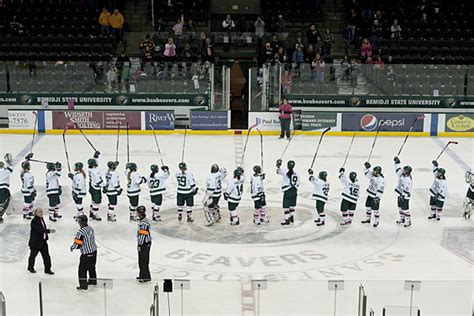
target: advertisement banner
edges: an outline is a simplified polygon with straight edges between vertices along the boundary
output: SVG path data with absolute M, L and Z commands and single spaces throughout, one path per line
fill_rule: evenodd
M 279 112 L 249 112 L 248 122 L 248 126 L 251 126 L 257 124 L 257 127 L 262 131 L 278 131 L 282 128 L 280 127 Z M 293 129 L 293 119 L 290 126 L 290 129 Z
M 9 110 L 8 113 L 8 128 L 11 129 L 29 129 L 33 130 L 33 129 L 35 125 L 36 115 L 32 112 L 34 111 L 25 111 Z
M 302 131 L 310 131 L 324 129 L 330 127 L 332 128 L 337 126 L 337 113 L 329 113 L 319 112 L 307 111 L 303 111 L 301 116 L 302 124 Z
M 191 111 L 191 128 L 194 130 L 228 130 L 228 115 L 227 111 Z
M 174 111 L 145 111 L 145 130 L 174 130 L 175 128 L 175 118 Z
M 368 114 L 360 113 L 342 113 L 342 131 L 377 131 L 378 127 L 381 126 L 380 131 L 399 132 L 408 131 L 416 118 L 423 114 L 417 113 L 366 113 Z M 413 132 L 422 132 L 423 128 L 424 118 L 417 121 L 414 125 Z
M 474 114 L 466 113 L 462 113 L 464 114 L 446 114 L 446 124 L 445 131 L 448 132 L 474 132 Z
M 289 103 L 293 106 L 320 106 L 337 107 L 350 106 L 348 97 L 329 96 L 301 95 L 290 95 L 288 97 Z
M 0 94 L 0 104 L 13 104 L 36 105 L 42 105 L 46 100 L 49 106 L 56 105 L 63 105 L 74 104 L 74 106 L 83 105 L 161 105 L 184 106 L 208 106 L 208 95 L 204 94 L 149 94 L 145 95 L 117 94 L 33 94 L 19 94 Z
M 141 112 L 134 112 L 86 111 L 52 111 L 52 129 L 64 129 L 67 123 L 74 122 L 80 128 L 85 130 L 104 129 L 118 129 L 119 124 L 124 130 L 128 121 L 130 131 L 131 130 L 141 130 Z M 70 125 L 68 129 L 76 129 L 76 126 Z

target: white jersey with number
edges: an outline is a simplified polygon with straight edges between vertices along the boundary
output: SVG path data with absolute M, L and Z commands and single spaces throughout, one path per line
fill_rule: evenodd
M 78 172 L 74 174 L 72 182 L 72 192 L 78 196 L 80 198 L 84 198 L 86 195 L 87 190 L 86 187 L 86 183 L 84 175 L 80 172 Z
M 314 189 L 313 190 L 312 199 L 326 203 L 328 200 L 328 195 L 330 187 L 330 186 L 328 182 L 321 179 L 317 178 L 312 175 L 310 175 L 309 180 L 313 185 Z
M 35 190 L 34 187 L 34 176 L 30 173 L 32 172 L 27 171 L 21 175 L 22 186 L 21 191 L 24 196 L 27 197 L 31 196 Z
M 430 189 L 430 195 L 440 201 L 444 202 L 447 194 L 447 183 L 446 179 L 438 179 L 437 177 L 437 173 L 439 168 L 433 165 L 433 168 L 434 180 Z
M 211 197 L 220 197 L 222 193 L 222 182 L 227 175 L 227 171 L 224 169 L 222 169 L 217 172 L 209 174 L 206 180 L 206 190 L 207 194 Z
M 385 185 L 385 180 L 383 176 L 375 176 L 372 170 L 365 168 L 364 173 L 369 180 L 369 186 L 367 189 L 368 196 L 372 198 L 381 198 L 382 194 L 384 193 Z
M 234 178 L 230 180 L 229 181 L 227 188 L 226 193 L 228 196 L 228 201 L 232 203 L 240 203 L 243 192 L 243 186 L 245 179 L 243 175 L 238 179 Z
M 101 188 L 105 186 L 105 182 L 103 180 L 101 170 L 97 167 L 93 168 L 89 168 L 88 172 L 90 185 L 93 189 L 97 190 L 101 190 Z
M 111 196 L 118 195 L 118 194 L 121 189 L 120 181 L 119 172 L 115 170 L 111 170 L 106 173 L 106 185 L 105 183 L 106 190 L 106 194 Z
M 360 185 L 358 180 L 357 180 L 353 183 L 344 173 L 340 173 L 339 178 L 341 182 L 343 185 L 342 198 L 347 201 L 353 203 L 357 203 L 357 201 L 359 197 Z
M 127 196 L 131 197 L 132 196 L 138 196 L 141 190 L 140 184 L 141 185 L 144 181 L 143 182 L 143 177 L 136 171 L 132 171 L 129 176 L 127 173 L 128 184 L 127 185 Z
M 11 165 L 9 165 L 5 168 L 0 168 L 0 189 L 9 189 L 10 183 L 10 175 L 12 174 L 13 170 Z
M 284 192 L 293 187 L 297 189 L 299 189 L 298 188 L 300 184 L 300 178 L 297 172 L 293 171 L 293 173 L 289 178 L 287 174 L 288 172 L 287 168 L 283 168 L 279 167 L 278 169 L 277 167 L 277 174 L 281 175 L 283 178 L 282 180 L 281 191 Z
M 61 176 L 61 172 L 59 171 L 48 171 L 46 175 L 46 194 L 49 195 L 55 194 L 59 194 L 59 177 Z
M 263 179 L 261 175 L 253 175 L 250 180 L 251 190 L 251 194 L 252 200 L 257 201 L 261 199 L 263 197 L 264 193 Z
M 148 178 L 148 184 L 150 195 L 153 196 L 159 195 L 164 193 L 166 189 L 166 181 L 169 177 L 170 175 L 169 171 L 165 171 L 160 169 L 157 173 L 156 172 L 152 178 L 151 174 Z
M 193 193 L 194 190 L 196 186 L 195 181 L 193 174 L 189 171 L 185 171 L 184 173 L 180 170 L 176 172 L 177 188 L 177 193 L 184 194 L 188 194 Z
M 395 191 L 399 196 L 405 198 L 403 199 L 409 200 L 411 196 L 412 186 L 412 179 L 411 175 L 405 176 L 403 175 L 403 171 L 401 167 L 401 164 L 397 163 L 395 163 L 395 171 L 398 178 L 397 187 L 396 185 Z

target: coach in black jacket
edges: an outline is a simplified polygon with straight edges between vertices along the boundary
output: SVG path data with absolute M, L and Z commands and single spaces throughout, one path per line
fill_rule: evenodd
M 48 235 L 51 233 L 55 233 L 57 231 L 54 229 L 48 229 L 43 218 L 43 209 L 39 208 L 35 208 L 34 217 L 31 221 L 31 226 L 29 244 L 30 250 L 31 250 L 28 262 L 28 270 L 32 273 L 36 273 L 36 270 L 34 269 L 35 259 L 39 251 L 42 256 L 44 264 L 45 272 L 47 274 L 53 275 L 55 273 L 51 269 L 51 259 L 49 253 L 47 241 L 49 239 Z

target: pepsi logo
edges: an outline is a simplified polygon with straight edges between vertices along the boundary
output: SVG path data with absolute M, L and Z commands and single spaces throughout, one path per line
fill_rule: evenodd
M 376 129 L 378 125 L 378 120 L 374 115 L 370 114 L 366 114 L 361 118 L 360 123 L 361 128 L 365 131 L 372 131 Z

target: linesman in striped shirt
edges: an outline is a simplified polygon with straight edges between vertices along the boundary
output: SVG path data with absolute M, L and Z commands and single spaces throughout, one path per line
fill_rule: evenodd
M 88 219 L 86 215 L 81 215 L 77 217 L 77 221 L 80 227 L 75 237 L 74 242 L 70 248 L 71 252 L 75 249 L 80 249 L 81 253 L 80 261 L 78 269 L 79 283 L 78 290 L 87 290 L 89 285 L 97 285 L 96 265 L 97 255 L 97 246 L 95 240 L 95 234 L 93 229 L 88 224 Z M 87 272 L 89 275 L 89 280 L 87 277 Z
M 146 208 L 143 206 L 138 206 L 136 211 L 138 220 L 139 220 L 138 226 L 137 237 L 138 262 L 139 268 L 139 275 L 136 279 L 141 283 L 143 283 L 151 281 L 151 276 L 149 268 L 149 259 L 152 240 L 150 232 L 150 224 L 146 216 Z

